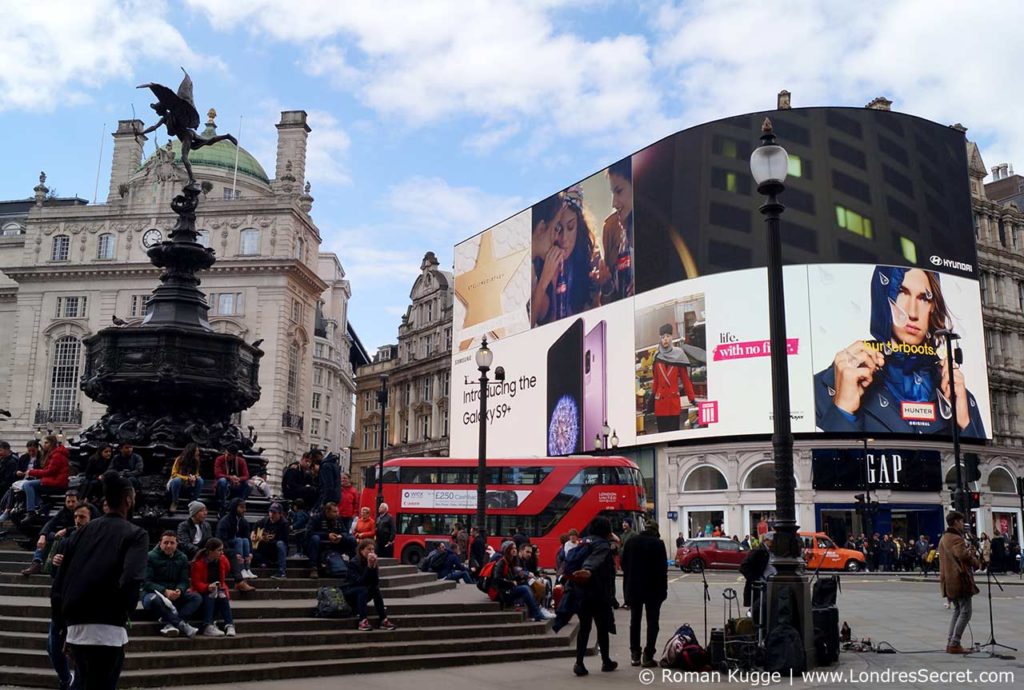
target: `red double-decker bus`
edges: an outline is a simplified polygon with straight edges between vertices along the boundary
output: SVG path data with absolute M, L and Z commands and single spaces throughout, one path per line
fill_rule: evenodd
M 554 458 L 488 459 L 486 478 L 486 530 L 489 544 L 497 549 L 503 540 L 518 532 L 525 533 L 538 548 L 540 566 L 552 569 L 560 545 L 559 536 L 574 528 L 581 532 L 597 514 L 608 516 L 617 532 L 624 518 L 631 518 L 637 530 L 641 528 L 646 497 L 640 473 L 633 461 L 623 457 L 568 456 Z M 448 537 L 457 522 L 468 528 L 476 521 L 478 459 L 431 458 L 398 458 L 384 462 L 384 499 L 395 518 L 398 530 L 394 553 L 403 563 L 416 564 L 427 553 L 429 544 Z M 375 510 L 377 491 L 375 466 L 366 469 L 361 504 Z

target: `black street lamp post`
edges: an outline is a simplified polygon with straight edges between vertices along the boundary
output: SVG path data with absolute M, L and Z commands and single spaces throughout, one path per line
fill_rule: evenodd
M 486 336 L 484 336 L 480 348 L 474 357 L 480 373 L 479 406 L 479 442 L 478 457 L 476 525 L 478 532 L 486 538 L 485 517 L 486 483 L 485 479 L 486 463 L 487 417 L 488 372 L 493 361 L 493 352 L 488 348 Z
M 966 485 L 962 464 L 960 442 L 960 426 L 957 417 L 957 396 L 954 378 L 954 366 L 960 364 L 962 360 L 962 354 L 956 342 L 961 336 L 949 329 L 940 329 L 935 332 L 936 337 L 946 337 L 946 359 L 948 376 L 949 402 L 951 409 L 951 428 L 956 478 L 956 488 L 954 492 L 954 509 L 964 515 L 968 524 L 973 522 L 967 500 Z
M 768 623 L 772 627 L 777 621 L 777 606 L 783 590 L 789 590 L 795 615 L 790 622 L 802 635 L 808 667 L 813 666 L 814 655 L 809 586 L 803 571 L 803 561 L 796 517 L 793 442 L 791 429 L 786 325 L 780 225 L 780 217 L 785 208 L 777 197 L 785 190 L 784 182 L 788 169 L 788 155 L 784 148 L 776 144 L 770 120 L 766 117 L 762 129 L 761 145 L 755 149 L 750 158 L 751 171 L 759 192 L 768 198 L 759 210 L 765 216 L 767 232 L 767 261 L 773 408 L 773 431 L 772 440 L 776 485 L 775 489 L 776 509 L 775 533 L 771 561 L 778 573 L 770 580 L 768 593 L 770 604 Z
M 377 492 L 376 505 L 379 513 L 380 505 L 384 502 L 383 489 L 384 462 L 386 439 L 386 426 L 388 395 L 387 389 L 388 377 L 382 374 L 380 378 L 381 387 L 377 393 L 377 400 L 380 407 L 381 414 L 380 447 L 377 477 Z

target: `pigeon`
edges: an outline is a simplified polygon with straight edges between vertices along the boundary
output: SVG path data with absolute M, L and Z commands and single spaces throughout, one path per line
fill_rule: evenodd
M 122 319 L 115 315 L 112 315 L 112 323 L 116 326 L 124 326 L 128 325 L 128 322 Z
M 259 347 L 264 341 L 265 340 L 261 338 L 253 342 L 252 345 L 255 348 L 259 348 Z

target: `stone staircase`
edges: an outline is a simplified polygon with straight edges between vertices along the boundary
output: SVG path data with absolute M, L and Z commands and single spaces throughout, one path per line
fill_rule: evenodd
M 159 623 L 147 619 L 140 607 L 134 612 L 120 687 L 161 687 L 216 683 L 234 683 L 415 669 L 529 660 L 573 655 L 574 624 L 555 635 L 548 624 L 526 621 L 521 611 L 500 608 L 471 586 L 440 581 L 391 559 L 381 560 L 382 592 L 397 630 L 360 632 L 354 617 L 324 620 L 311 617 L 316 588 L 331 583 L 325 579 L 310 579 L 304 559 L 295 559 L 286 580 L 270 580 L 271 569 L 257 569 L 256 591 L 245 594 L 232 592 L 232 610 L 239 633 L 235 638 L 165 638 L 158 635 Z M 9 544 L 0 546 L 0 662 L 4 686 L 53 687 L 56 680 L 45 651 L 49 614 L 49 576 L 22 577 L 18 572 L 30 562 L 31 553 Z

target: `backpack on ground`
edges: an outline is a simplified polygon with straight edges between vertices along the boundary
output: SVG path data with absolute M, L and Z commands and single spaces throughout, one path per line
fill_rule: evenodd
M 494 582 L 494 570 L 498 561 L 492 560 L 485 564 L 481 569 L 475 583 L 478 589 L 486 594 L 493 601 L 498 600 L 498 592 Z
M 683 624 L 676 631 L 665 645 L 659 665 L 663 668 L 672 668 L 689 671 L 703 671 L 711 669 L 707 652 L 699 643 L 692 628 L 689 624 Z
M 328 577 L 340 579 L 344 584 L 349 578 L 349 566 L 348 562 L 340 552 L 334 551 L 329 551 L 325 554 L 323 563 L 325 572 Z
M 323 618 L 340 618 L 351 615 L 353 613 L 352 609 L 345 599 L 340 589 L 336 587 L 320 587 L 317 592 L 317 602 L 313 613 L 314 617 Z

